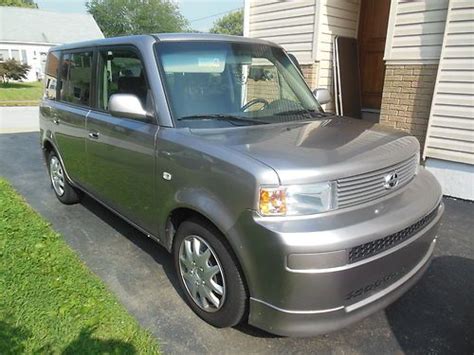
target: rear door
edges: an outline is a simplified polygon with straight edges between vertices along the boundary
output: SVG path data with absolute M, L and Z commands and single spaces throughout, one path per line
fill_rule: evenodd
M 87 174 L 85 143 L 86 132 L 85 128 L 86 117 L 90 111 L 93 68 L 93 49 L 82 49 L 73 51 L 66 51 L 62 53 L 60 65 L 59 99 L 54 107 L 53 125 L 55 134 L 55 140 L 67 172 L 73 181 L 82 185 L 85 183 Z
M 88 161 L 88 185 L 91 192 L 108 205 L 135 223 L 147 230 L 153 230 L 156 222 L 156 209 L 154 185 L 155 168 L 155 138 L 158 128 L 157 124 L 151 119 L 147 121 L 113 116 L 108 112 L 108 100 L 112 94 L 119 93 L 133 94 L 139 97 L 144 107 L 151 98 L 151 94 L 147 82 L 145 69 L 139 53 L 134 47 L 121 47 L 99 48 L 97 52 L 97 73 L 95 102 L 95 109 L 87 116 L 87 141 L 86 145 Z

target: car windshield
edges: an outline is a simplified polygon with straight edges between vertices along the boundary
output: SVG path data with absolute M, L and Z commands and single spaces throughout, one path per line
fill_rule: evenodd
M 304 81 L 298 70 L 281 48 L 263 44 L 226 42 L 190 42 L 162 42 L 157 44 L 156 49 L 164 80 L 165 91 L 173 117 L 178 127 L 202 128 L 240 126 L 315 119 L 323 115 L 323 111 Z

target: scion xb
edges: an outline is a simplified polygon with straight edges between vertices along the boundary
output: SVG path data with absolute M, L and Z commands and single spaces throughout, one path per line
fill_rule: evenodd
M 188 304 L 197 315 L 215 327 L 229 327 L 244 321 L 275 334 L 290 336 L 309 336 L 339 329 L 389 305 L 416 283 L 427 269 L 435 246 L 439 221 L 443 212 L 440 184 L 419 164 L 420 146 L 415 138 L 402 132 L 358 119 L 334 116 L 320 107 L 329 100 L 327 90 L 309 90 L 294 58 L 277 45 L 266 41 L 230 36 L 195 34 L 159 34 L 114 38 L 59 46 L 50 50 L 46 66 L 45 93 L 40 108 L 41 143 L 54 193 L 65 204 L 77 203 L 85 192 L 169 250 L 173 256 L 178 280 Z

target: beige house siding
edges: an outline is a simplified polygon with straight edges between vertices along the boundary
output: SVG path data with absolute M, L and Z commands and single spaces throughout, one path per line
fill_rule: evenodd
M 334 36 L 341 36 L 357 38 L 357 34 L 360 5 L 360 0 L 319 0 L 317 9 L 318 15 L 318 40 L 315 46 L 316 57 L 319 62 L 319 73 L 317 85 L 320 87 L 329 89 L 332 95 L 334 90 L 333 83 L 333 61 L 332 54 Z M 325 109 L 332 109 L 332 106 Z
M 387 64 L 436 64 L 439 59 L 442 44 L 448 5 L 448 0 L 432 0 L 416 1 L 392 0 L 385 52 L 385 59 Z
M 289 2 L 285 1 L 259 0 L 246 0 L 246 4 L 245 8 L 248 12 L 247 19 L 248 22 L 245 35 L 255 38 L 265 39 L 281 45 L 288 51 L 294 54 L 301 64 L 314 64 L 313 49 L 313 44 L 315 41 L 315 0 L 298 0 Z
M 332 41 L 336 35 L 352 37 L 357 37 L 357 33 L 360 4 L 360 0 L 305 0 L 283 1 L 259 0 L 245 0 L 244 35 L 251 37 L 265 39 L 281 45 L 289 52 L 295 55 L 302 66 L 304 75 L 311 88 L 322 87 L 327 88 L 333 93 Z M 331 110 L 332 106 L 325 108 Z
M 381 124 L 403 130 L 417 137 L 422 148 L 425 142 L 436 77 L 441 50 L 449 0 L 432 0 L 414 1 L 392 0 L 391 5 L 384 58 L 386 63 L 386 69 L 380 117 Z
M 424 155 L 429 157 L 465 163 L 474 164 L 474 2 L 468 1 L 451 0 L 447 17 L 446 28 L 432 104 Z

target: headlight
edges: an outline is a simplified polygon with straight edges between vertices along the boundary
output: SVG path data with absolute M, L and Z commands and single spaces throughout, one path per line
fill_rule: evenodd
M 259 211 L 262 216 L 285 216 L 308 215 L 327 211 L 336 208 L 335 187 L 335 182 L 324 182 L 324 183 L 301 185 L 297 185 L 283 186 L 275 188 L 267 188 L 265 187 L 260 189 L 259 204 Z

